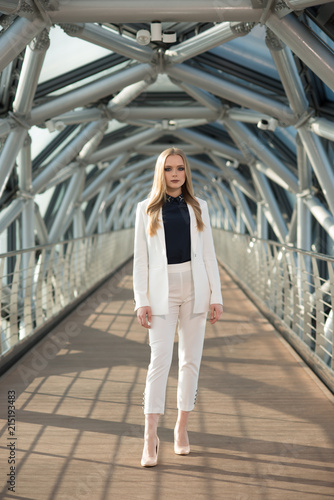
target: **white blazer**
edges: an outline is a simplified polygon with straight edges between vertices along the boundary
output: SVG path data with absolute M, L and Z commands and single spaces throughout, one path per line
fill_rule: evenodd
M 154 236 L 149 236 L 147 232 L 149 220 L 146 210 L 149 199 L 138 203 L 136 215 L 134 249 L 134 258 L 133 281 L 135 309 L 145 306 L 150 306 L 153 315 L 164 315 L 169 313 L 168 300 L 169 285 L 168 280 L 168 267 L 164 227 L 162 220 L 162 207 L 159 213 L 160 226 Z M 191 263 L 195 294 L 194 308 L 193 313 L 200 313 L 208 311 L 211 304 L 223 304 L 219 271 L 214 246 L 207 204 L 205 200 L 198 198 L 202 212 L 202 217 L 205 227 L 203 231 L 197 230 L 195 213 L 192 206 L 188 204 L 190 219 L 191 245 Z

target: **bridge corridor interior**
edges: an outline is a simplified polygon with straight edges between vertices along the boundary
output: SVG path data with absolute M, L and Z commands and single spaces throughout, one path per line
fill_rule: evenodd
M 224 498 L 232 500 L 334 498 L 333 409 L 334 375 L 333 334 L 334 263 L 334 2 L 314 0 L 222 0 L 211 2 L 200 0 L 144 0 L 94 0 L 94 9 L 88 0 L 0 0 L 0 293 L 1 499 L 127 498 Z M 201 390 L 191 430 L 195 450 L 190 462 L 175 460 L 170 451 L 176 373 L 174 364 L 168 396 L 170 413 L 162 418 L 163 465 L 149 475 L 138 469 L 143 427 L 140 400 L 148 361 L 147 333 L 138 327 L 133 309 L 132 264 L 136 204 L 149 195 L 157 155 L 171 145 L 182 148 L 190 160 L 195 194 L 208 202 L 216 252 L 221 270 L 225 308 L 223 319 L 208 331 L 201 375 Z M 9 391 L 15 391 L 18 470 L 16 498 L 7 490 Z

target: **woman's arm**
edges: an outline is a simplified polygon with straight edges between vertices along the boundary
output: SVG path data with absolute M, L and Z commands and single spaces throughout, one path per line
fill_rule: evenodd
M 203 205 L 201 206 L 202 210 L 202 217 L 205 227 L 203 233 L 203 258 L 205 265 L 210 285 L 211 291 L 210 305 L 223 304 L 223 301 L 221 291 L 221 285 L 219 271 L 214 245 L 211 226 L 208 209 L 207 203 L 204 201 Z
M 142 208 L 142 203 L 138 203 L 137 207 L 135 227 L 134 250 L 133 279 L 133 284 L 135 307 L 134 311 L 141 307 L 150 306 L 148 296 L 148 254 L 144 216 Z

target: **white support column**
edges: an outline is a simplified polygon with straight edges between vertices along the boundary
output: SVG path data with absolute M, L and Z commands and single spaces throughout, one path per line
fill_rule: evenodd
M 16 14 L 19 10 L 21 6 L 21 1 L 19 0 L 0 0 L 0 11 L 5 14 L 10 15 Z
M 111 181 L 104 183 L 104 184 L 100 191 L 96 200 L 93 208 L 88 220 L 86 227 L 86 235 L 92 235 L 96 228 L 98 221 L 99 215 L 104 211 L 105 201 L 109 193 L 112 183 Z
M 66 93 L 32 109 L 30 121 L 31 125 L 38 125 L 51 118 L 67 112 L 77 107 L 81 107 L 85 105 L 98 100 L 120 90 L 129 85 L 147 78 L 150 80 L 155 74 L 155 70 L 149 64 L 139 64 L 96 81 L 78 89 Z
M 94 137 L 99 130 L 105 126 L 105 121 L 91 123 L 78 134 L 57 156 L 33 181 L 33 193 L 36 194 L 42 191 L 50 180 L 63 168 L 69 164 L 78 154 L 88 141 Z
M 281 19 L 274 14 L 270 14 L 265 24 L 309 67 L 330 89 L 334 91 L 334 56 L 332 51 L 328 48 L 302 23 L 298 19 L 293 13 L 292 13 Z
M 168 64 L 179 64 L 190 58 L 207 51 L 217 46 L 239 37 L 244 36 L 250 32 L 254 25 L 254 23 L 234 23 L 224 22 L 218 24 L 207 30 L 179 44 L 171 46 L 164 54 Z
M 297 162 L 299 177 L 300 189 L 300 193 L 297 197 L 297 240 L 296 238 L 297 247 L 307 251 L 311 251 L 312 231 L 312 225 L 311 214 L 304 201 L 305 194 L 310 194 L 312 187 L 312 169 L 304 147 L 299 137 L 297 136 L 296 144 L 297 146 Z
M 30 112 L 32 104 L 46 52 L 50 45 L 49 35 L 47 30 L 43 30 L 27 47 L 25 53 L 24 60 L 15 97 L 13 104 L 13 108 L 14 112 L 25 117 Z
M 85 24 L 76 24 L 78 23 L 68 24 L 60 24 L 66 34 L 70 36 L 79 38 L 86 41 L 107 49 L 111 51 L 124 56 L 130 59 L 133 59 L 143 63 L 149 63 L 153 59 L 154 53 L 151 47 L 147 46 L 142 46 L 131 39 L 115 33 L 110 30 L 98 25 L 89 23 Z M 77 17 L 79 17 L 79 12 Z
M 178 86 L 198 102 L 212 111 L 220 115 L 223 108 L 222 102 L 217 98 L 211 94 L 199 88 L 189 84 L 184 83 L 179 80 L 177 80 L 170 78 L 171 81 Z
M 27 131 L 24 127 L 18 127 L 10 132 L 7 138 L 3 148 L 1 152 L 0 159 L 0 197 L 1 197 L 5 189 L 10 175 L 15 164 L 16 157 L 23 144 L 26 137 Z
M 307 127 L 313 132 L 319 136 L 334 141 L 334 123 L 324 118 L 311 118 L 308 122 Z
M 236 136 L 262 161 L 265 166 L 265 174 L 268 175 L 270 170 L 277 175 L 278 183 L 281 178 L 285 183 L 284 187 L 295 193 L 299 191 L 298 179 L 294 175 L 265 145 L 265 144 L 258 139 L 246 126 L 241 123 L 234 122 L 228 119 L 227 118 L 224 122 L 226 129 Z M 258 167 L 261 168 L 261 163 Z
M 233 193 L 235 198 L 238 202 L 238 209 L 240 209 L 240 214 L 249 232 L 252 236 L 256 233 L 256 225 L 253 218 L 252 214 L 247 203 L 246 199 L 244 195 L 238 187 L 232 184 L 231 189 Z
M 273 194 L 270 186 L 264 174 L 260 173 L 253 167 L 251 171 L 254 182 L 262 197 L 265 203 L 264 210 L 267 218 L 269 217 L 268 221 L 271 225 L 277 237 L 281 243 L 285 243 L 286 238 L 288 231 L 284 220 L 282 216 L 277 202 Z
M 0 215 L 0 234 L 7 229 L 10 224 L 20 215 L 26 204 L 26 200 L 22 198 L 14 199 L 11 204 L 1 210 Z
M 308 102 L 290 49 L 285 45 L 281 41 L 270 29 L 267 29 L 266 34 L 266 44 L 270 51 L 280 76 L 281 81 L 285 90 L 291 108 L 298 117 L 302 116 L 307 111 L 309 103 Z
M 127 178 L 128 175 L 134 173 L 140 174 L 147 169 L 152 169 L 152 182 L 153 180 L 154 170 L 154 166 L 156 161 L 156 157 L 148 157 L 133 164 L 117 172 L 116 178 L 117 177 L 122 179 Z
M 123 153 L 113 160 L 108 167 L 105 168 L 89 185 L 83 192 L 80 199 L 80 203 L 87 201 L 97 194 L 99 190 L 100 190 L 104 183 L 108 183 L 111 178 L 117 178 L 117 173 L 126 163 L 130 156 L 130 153 Z
M 23 249 L 27 248 L 31 248 L 35 246 L 34 227 L 34 202 L 32 194 L 32 179 L 31 156 L 31 139 L 28 134 L 23 146 L 18 155 L 19 188 L 21 192 L 22 197 L 27 200 L 25 204 L 24 209 L 22 212 L 22 225 L 21 223 L 22 240 L 21 244 Z M 28 263 L 27 260 L 28 254 L 23 254 L 23 268 L 27 268 Z
M 94 7 L 90 0 L 60 0 L 56 9 L 47 11 L 53 23 L 74 22 L 97 22 L 104 23 L 108 18 L 114 23 L 145 23 L 152 22 L 158 19 L 162 22 L 194 22 L 221 22 L 225 21 L 256 22 L 261 19 L 262 9 L 254 9 L 252 0 L 240 0 L 231 4 L 231 0 L 220 0 L 216 2 L 209 3 L 205 0 L 169 0 L 167 5 L 166 0 L 112 0 L 94 0 Z
M 304 125 L 298 129 L 298 133 L 319 182 L 322 188 L 322 190 L 332 214 L 334 215 L 334 176 L 333 167 L 328 158 L 327 154 L 321 141 L 318 136 L 307 130 L 307 129 Z
M 85 170 L 82 168 L 78 168 L 77 172 L 75 172 L 68 186 L 63 200 L 49 233 L 49 243 L 58 242 L 61 238 L 66 230 L 68 226 L 68 217 L 72 212 L 79 197 L 83 188 L 85 176 Z M 64 225 L 64 220 L 66 222 Z
M 212 151 L 217 153 L 228 159 L 240 161 L 241 162 L 245 160 L 242 154 L 239 150 L 220 141 L 211 138 L 193 130 L 185 129 L 179 129 L 176 131 L 171 131 L 175 136 L 189 143 L 202 146 L 209 151 Z
M 78 205 L 74 207 L 73 224 L 73 237 L 76 238 L 82 237 L 86 235 L 85 226 L 85 220 L 84 215 L 82 211 L 81 206 Z
M 294 120 L 293 114 L 289 107 L 270 98 L 256 92 L 223 79 L 209 74 L 207 72 L 190 67 L 184 64 L 167 67 L 165 71 L 171 77 L 182 82 L 197 86 L 204 90 L 245 107 L 267 114 L 278 119 L 287 124 L 291 124 Z
M 285 0 L 286 5 L 292 9 L 297 11 L 302 10 L 306 8 L 318 5 L 320 5 L 328 3 L 332 3 L 332 0 Z
M 24 18 L 17 18 L 7 30 L 0 36 L 0 72 L 12 61 L 20 54 L 31 41 L 34 38 L 45 28 L 45 22 L 39 18 L 35 18 L 32 22 Z
M 264 203 L 266 203 L 262 200 L 257 203 L 257 237 L 263 239 L 268 239 L 268 221 L 266 217 L 264 207 L 265 209 Z
M 257 194 L 240 172 L 238 172 L 235 168 L 226 166 L 226 162 L 212 153 L 207 153 L 208 155 L 220 170 L 224 178 L 236 186 L 247 196 L 254 201 L 257 202 L 258 198 Z
M 153 155 L 159 155 L 163 151 L 171 147 L 171 143 L 160 143 L 158 144 L 147 144 L 143 145 L 139 144 L 135 146 L 135 150 L 138 154 L 150 156 Z M 204 152 L 204 147 L 200 145 L 190 144 L 183 143 L 176 146 L 181 149 L 188 155 L 193 155 L 200 154 Z
M 324 228 L 334 242 L 334 217 L 320 201 L 310 194 L 305 196 L 304 196 L 303 200 L 306 205 L 320 225 Z
M 160 130 L 152 130 L 150 129 L 141 131 L 134 135 L 126 138 L 118 142 L 105 147 L 98 150 L 94 153 L 88 159 L 91 163 L 95 163 L 102 160 L 107 160 L 112 158 L 125 151 L 131 151 L 135 146 L 139 144 L 143 145 L 143 144 L 152 142 L 163 134 Z
M 45 223 L 41 215 L 39 208 L 39 206 L 35 203 L 34 208 L 35 206 L 35 219 L 34 217 L 35 223 L 35 229 L 37 233 L 37 235 L 38 241 L 40 245 L 46 245 L 48 242 L 48 234 L 47 229 L 45 225 Z
M 152 106 L 145 107 L 147 106 L 133 107 L 124 108 L 118 111 L 111 110 L 111 115 L 117 119 L 124 120 L 139 120 L 143 119 L 148 120 L 167 120 L 190 119 L 204 119 L 207 121 L 216 121 L 220 114 L 216 111 L 215 112 L 205 107 L 194 106 L 184 107 L 170 106 L 166 107 Z

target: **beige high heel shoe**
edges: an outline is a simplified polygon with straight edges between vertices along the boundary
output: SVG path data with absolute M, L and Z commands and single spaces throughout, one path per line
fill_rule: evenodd
M 157 437 L 156 451 L 156 455 L 155 457 L 151 457 L 144 454 L 144 450 L 143 453 L 141 461 L 141 466 L 144 467 L 153 467 L 157 465 L 158 461 L 158 456 L 159 452 L 160 442 L 159 438 Z M 145 445 L 144 448 L 145 450 Z
M 182 455 L 188 455 L 190 452 L 190 445 L 180 446 L 177 442 L 175 436 L 175 428 L 174 431 L 174 450 L 175 454 Z

